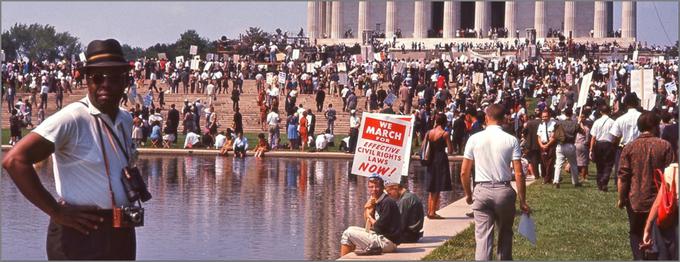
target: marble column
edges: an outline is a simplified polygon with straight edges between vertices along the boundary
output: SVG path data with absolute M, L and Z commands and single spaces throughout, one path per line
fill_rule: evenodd
M 593 29 L 595 38 L 601 38 L 606 37 L 607 31 L 606 25 L 607 27 L 606 2 L 604 1 L 594 1 L 594 20 Z
M 395 34 L 397 26 L 396 23 L 397 20 L 395 18 L 397 14 L 396 9 L 396 5 L 395 0 L 387 0 L 386 3 L 386 11 L 385 32 L 385 36 L 386 38 L 390 38 Z
M 317 38 L 317 14 L 316 1 L 311 0 L 313 1 L 308 1 L 307 14 L 307 36 L 311 39 L 309 40 Z
M 636 2 L 632 1 L 623 1 L 622 4 L 622 19 L 621 17 L 622 25 L 622 29 L 621 36 L 624 38 L 636 38 L 636 31 L 637 21 L 636 23 L 637 13 Z
M 333 1 L 332 4 L 332 8 L 331 31 L 331 38 L 334 39 L 339 39 L 343 38 L 344 30 L 343 32 L 342 21 L 342 16 L 341 12 L 342 8 L 341 1 L 337 0 L 339 1 Z
M 535 1 L 534 27 L 536 31 L 536 38 L 544 38 L 547 36 L 545 18 L 545 5 L 544 1 L 540 0 L 542 1 Z
M 326 6 L 325 2 L 318 2 L 317 6 L 318 8 L 318 12 L 317 27 L 319 38 L 323 38 L 325 33 L 326 34 L 327 34 L 326 27 L 326 18 L 327 14 Z
M 358 24 L 357 31 L 359 31 L 355 33 L 356 38 L 357 38 L 361 39 L 365 29 L 366 31 L 368 28 L 367 24 L 368 20 L 368 0 L 361 0 L 360 2 L 359 0 L 358 20 Z
M 326 9 L 326 15 L 325 32 L 328 38 L 332 37 L 331 36 L 332 26 L 332 1 L 327 1 L 326 3 L 325 1 Z
M 456 1 L 445 1 L 444 4 L 443 32 L 443 38 L 454 38 L 456 30 L 458 30 L 460 26 L 460 2 Z
M 515 1 L 506 1 L 505 4 L 505 9 L 504 26 L 508 31 L 506 38 L 514 38 L 516 29 L 516 5 Z
M 564 12 L 564 25 L 563 32 L 564 36 L 568 38 L 569 37 L 569 33 L 571 30 L 572 34 L 572 37 L 576 37 L 575 33 L 574 21 L 575 23 L 575 5 L 574 1 L 565 1 Z
M 490 2 L 484 1 L 475 1 L 475 17 L 474 30 L 479 34 L 481 28 L 481 35 L 478 35 L 478 37 L 483 37 L 488 35 L 490 25 L 491 17 L 489 13 L 490 9 Z
M 413 37 L 416 38 L 425 38 L 426 36 L 425 23 L 425 10 L 424 1 L 422 0 L 416 0 L 414 4 L 414 22 Z

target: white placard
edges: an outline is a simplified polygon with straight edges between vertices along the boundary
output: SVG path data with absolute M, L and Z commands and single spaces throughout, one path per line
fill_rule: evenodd
M 314 73 L 315 71 L 315 65 L 313 63 L 310 63 L 306 64 L 306 72 L 309 73 Z
M 167 60 L 167 57 L 166 53 L 158 53 L 158 59 L 160 60 L 164 59 Z
M 577 103 L 575 107 L 582 107 L 586 103 L 591 83 L 592 83 L 592 77 L 593 73 L 591 72 L 583 76 L 580 88 L 579 95 Z
M 292 54 L 292 59 L 295 60 L 299 59 L 300 57 L 300 50 L 298 49 L 293 49 Z
M 266 75 L 266 83 L 270 85 L 273 84 L 274 73 L 272 72 L 267 72 Z
M 632 56 L 633 61 L 637 61 L 638 59 L 638 54 L 639 56 L 638 50 L 635 50 L 633 53 L 633 58 Z
M 631 92 L 636 93 L 639 99 L 643 108 L 649 110 L 654 107 L 654 97 L 655 99 L 653 88 L 654 79 L 653 76 L 653 69 L 642 69 L 640 70 L 633 70 L 631 73 L 631 83 L 630 88 Z
M 413 120 L 412 116 L 400 116 L 387 114 L 371 113 L 363 113 L 355 153 L 351 170 L 352 174 L 370 177 L 373 174 L 377 174 L 385 181 L 399 183 L 402 176 L 408 176 L 408 167 L 410 159 L 410 151 L 412 136 Z
M 343 62 L 339 62 L 341 63 L 337 63 L 337 68 L 338 72 L 345 72 L 347 71 L 346 64 Z
M 82 52 L 79 54 L 79 58 L 81 62 L 85 62 L 86 60 L 86 56 L 84 52 Z
M 177 56 L 175 59 L 176 63 L 182 63 L 183 65 L 184 61 L 184 57 L 182 56 Z
M 191 45 L 189 50 L 189 54 L 192 55 L 196 55 L 197 53 L 197 48 L 199 48 L 195 45 Z
M 278 82 L 281 84 L 285 84 L 286 80 L 286 73 L 284 72 L 279 72 L 278 77 Z

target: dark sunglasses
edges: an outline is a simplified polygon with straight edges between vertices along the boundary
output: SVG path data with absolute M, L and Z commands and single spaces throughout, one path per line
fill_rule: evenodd
M 116 74 L 100 73 L 88 74 L 88 79 L 93 81 L 93 83 L 99 85 L 103 83 L 104 81 L 108 79 L 111 83 L 117 84 L 121 84 L 127 81 L 129 75 L 128 72 L 123 72 L 125 73 Z

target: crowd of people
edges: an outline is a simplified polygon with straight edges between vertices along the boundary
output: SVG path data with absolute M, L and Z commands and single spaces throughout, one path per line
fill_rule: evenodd
M 636 249 L 642 239 L 643 230 L 656 192 L 650 170 L 663 169 L 678 161 L 678 136 L 677 59 L 658 61 L 608 60 L 596 56 L 525 59 L 509 56 L 486 59 L 460 56 L 432 59 L 398 59 L 386 49 L 376 49 L 373 57 L 364 57 L 343 46 L 321 46 L 294 59 L 296 45 L 280 49 L 275 45 L 253 45 L 252 54 L 236 58 L 218 57 L 199 61 L 154 59 L 132 61 L 123 77 L 127 87 L 119 104 L 132 114 L 130 139 L 137 146 L 145 145 L 148 139 L 152 147 L 172 147 L 181 132 L 185 135 L 184 148 L 215 147 L 224 155 L 233 150 L 235 157 L 245 157 L 249 146 L 239 105 L 241 95 L 248 91 L 256 94 L 261 132 L 253 150 L 259 158 L 268 150 L 287 149 L 306 151 L 308 147 L 321 151 L 335 143 L 337 110 L 349 113 L 349 140 L 344 144 L 347 152 L 355 152 L 361 112 L 414 115 L 414 144 L 429 143 L 439 157 L 428 166 L 428 218 L 438 220 L 439 192 L 452 190 L 446 155 L 462 153 L 468 161 L 486 158 L 471 151 L 479 142 L 479 134 L 504 132 L 507 144 L 505 162 L 526 167 L 526 173 L 558 188 L 561 184 L 560 171 L 568 164 L 572 186 L 579 187 L 588 177 L 588 165 L 592 160 L 597 167 L 596 179 L 599 190 L 608 191 L 611 173 L 620 195 L 619 206 L 627 208 L 631 225 L 631 246 L 636 259 L 641 256 Z M 19 141 L 22 127 L 32 125 L 32 113 L 38 101 L 38 124 L 46 120 L 47 94 L 55 91 L 57 108 L 61 108 L 64 95 L 83 85 L 82 64 L 70 62 L 13 61 L 2 64 L 4 98 L 8 105 L 12 143 Z M 376 181 L 366 217 L 377 237 L 366 233 L 365 228 L 353 229 L 343 234 L 343 252 L 349 252 L 368 237 L 377 244 L 360 245 L 365 253 L 390 252 L 400 241 L 398 233 L 400 225 L 392 215 L 398 208 L 394 201 L 385 200 L 382 183 Z M 488 182 L 483 175 L 472 178 L 472 183 L 509 183 L 510 171 L 479 170 L 481 164 L 474 167 L 480 174 L 489 173 Z M 633 71 L 650 68 L 653 72 L 652 92 L 638 89 L 633 83 Z M 187 99 L 179 111 L 173 103 L 166 110 L 164 96 L 170 94 L 198 94 L 205 97 L 192 102 Z M 230 93 L 232 112 L 217 112 L 214 103 Z M 488 240 L 478 235 L 479 258 L 490 258 Z M 315 104 L 302 104 L 297 99 L 300 94 L 313 94 Z M 219 123 L 217 114 L 233 114 L 232 123 Z M 325 97 L 341 97 L 343 105 L 326 104 Z M 316 130 L 317 115 L 325 119 L 326 130 Z M 477 206 L 474 217 L 488 214 L 489 210 Z M 255 81 L 255 90 L 244 89 L 244 81 Z M 288 144 L 281 143 L 281 128 L 286 131 Z M 88 79 L 99 84 L 111 75 Z M 501 233 L 505 240 L 512 231 Z M 531 98 L 536 103 L 529 112 Z M 18 94 L 28 94 L 24 100 Z M 277 56 L 285 53 L 283 61 Z

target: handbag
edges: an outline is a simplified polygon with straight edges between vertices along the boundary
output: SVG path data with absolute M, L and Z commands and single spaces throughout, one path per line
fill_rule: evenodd
M 430 142 L 428 138 L 429 134 L 429 130 L 425 136 L 426 138 L 421 147 L 420 163 L 424 166 L 428 166 L 431 165 L 432 161 L 431 156 Z
M 658 193 L 661 198 L 658 208 L 657 214 L 657 218 L 656 222 L 658 227 L 663 229 L 672 227 L 678 224 L 678 200 L 675 177 L 676 175 L 677 169 L 673 169 L 673 173 L 672 180 L 670 184 L 666 183 L 666 179 L 664 173 L 660 169 L 656 169 L 656 171 L 660 176 L 661 184 L 660 189 L 656 179 L 654 180 L 657 185 L 659 189 Z

